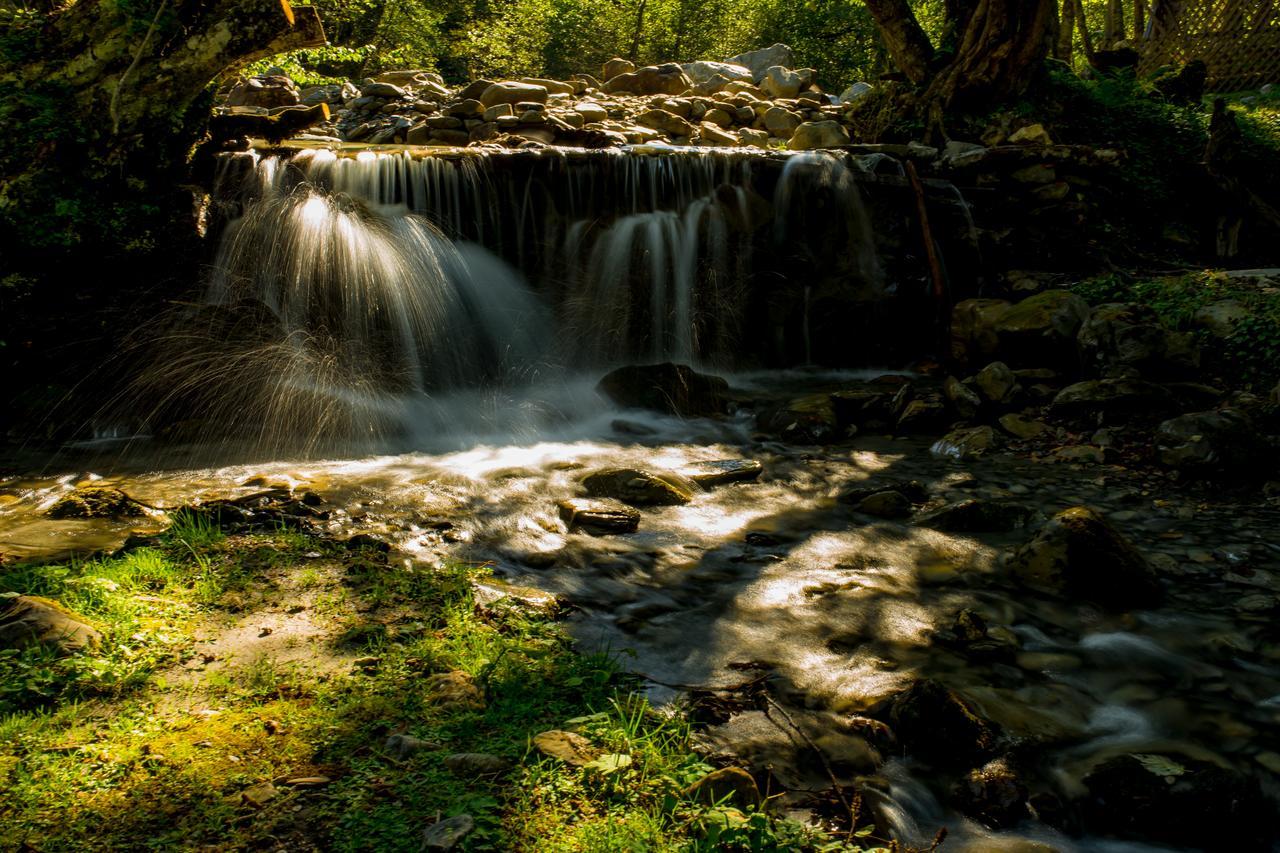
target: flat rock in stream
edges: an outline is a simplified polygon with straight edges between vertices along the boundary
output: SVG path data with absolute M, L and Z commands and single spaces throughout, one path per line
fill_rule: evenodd
M 603 499 L 574 498 L 561 501 L 557 504 L 560 516 L 570 530 L 579 529 L 595 534 L 630 533 L 638 529 L 641 516 L 639 511 L 617 500 Z
M 102 635 L 81 617 L 65 608 L 57 602 L 47 598 L 7 593 L 0 596 L 0 649 L 21 648 L 35 644 L 52 647 L 63 655 L 87 649 L 96 649 L 101 645 Z
M 730 459 L 694 463 L 682 469 L 681 474 L 701 487 L 706 488 L 736 482 L 755 481 L 761 474 L 764 468 L 759 461 L 740 459 Z
M 696 483 L 678 474 L 670 472 L 656 472 L 635 468 L 612 468 L 594 472 L 583 479 L 582 484 L 589 494 L 594 497 L 617 499 L 625 503 L 638 506 L 665 506 L 687 504 L 699 488 Z

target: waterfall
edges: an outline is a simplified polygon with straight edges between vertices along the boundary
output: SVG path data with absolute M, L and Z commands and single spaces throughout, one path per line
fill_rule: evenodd
M 779 330 L 769 345 L 801 338 L 808 357 L 811 307 L 851 294 L 859 301 L 880 291 L 883 278 L 856 160 L 841 154 L 762 155 L 733 150 L 659 151 L 639 149 L 599 152 L 539 151 L 438 156 L 318 150 L 281 154 L 223 155 L 215 178 L 218 248 L 202 295 L 169 319 L 156 356 L 127 395 L 134 406 L 149 405 L 152 424 L 192 421 L 201 429 L 263 441 L 304 436 L 303 448 L 360 437 L 375 440 L 449 428 L 440 400 L 471 395 L 466 419 L 474 414 L 477 393 L 528 396 L 522 387 L 569 369 L 600 369 L 624 362 L 672 360 L 712 369 L 787 359 L 756 344 L 767 339 L 744 330 L 745 319 L 762 315 Z M 487 405 L 486 423 L 501 417 L 502 405 Z

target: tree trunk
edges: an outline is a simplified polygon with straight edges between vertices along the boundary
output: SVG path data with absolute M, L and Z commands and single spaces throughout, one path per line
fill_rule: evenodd
M 948 20 L 943 33 L 949 33 L 955 49 L 935 50 L 905 0 L 866 0 L 895 64 L 911 82 L 923 87 L 922 111 L 934 114 L 939 110 L 954 107 L 976 108 L 1024 92 L 1052 47 L 1056 11 L 1056 0 L 947 0 Z
M 1082 50 L 1090 65 L 1094 64 L 1095 52 L 1081 0 L 1069 0 L 1075 7 L 1075 18 L 1080 38 Z
M 1108 49 L 1115 49 L 1118 43 L 1124 41 L 1125 37 L 1124 5 L 1122 0 L 1108 0 L 1105 14 L 1104 37 L 1104 46 Z
M 1070 65 L 1073 60 L 1073 52 L 1075 21 L 1075 0 L 1063 0 L 1061 6 L 1058 39 L 1055 54 L 1056 58 Z

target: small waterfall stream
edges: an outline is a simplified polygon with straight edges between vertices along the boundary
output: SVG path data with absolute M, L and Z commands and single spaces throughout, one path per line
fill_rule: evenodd
M 424 421 L 441 424 L 456 415 L 424 416 L 451 395 L 502 394 L 578 370 L 636 361 L 677 361 L 715 370 L 815 359 L 810 312 L 835 300 L 851 318 L 884 299 L 887 278 L 877 249 L 875 214 L 861 186 L 867 176 L 858 158 L 828 151 L 765 157 L 725 149 L 657 153 L 641 149 L 624 152 L 526 153 L 414 158 L 410 154 L 308 150 L 293 153 L 223 155 L 215 191 L 221 238 L 204 294 L 162 335 L 162 356 L 128 396 L 152 401 L 159 420 L 185 419 L 193 411 L 232 434 L 273 438 L 304 433 L 303 447 L 334 440 L 375 439 L 421 432 Z

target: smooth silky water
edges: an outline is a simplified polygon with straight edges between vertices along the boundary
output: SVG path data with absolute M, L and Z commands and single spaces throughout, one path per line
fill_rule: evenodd
M 651 678 L 656 700 L 672 699 L 682 688 L 740 684 L 744 664 L 769 667 L 779 696 L 803 724 L 832 730 L 824 741 L 846 781 L 873 771 L 862 740 L 841 733 L 841 717 L 868 710 L 921 675 L 943 676 L 1010 733 L 1054 738 L 1047 773 L 1070 792 L 1090 766 L 1118 752 L 1169 750 L 1227 764 L 1246 762 L 1251 723 L 1273 725 L 1280 714 L 1280 673 L 1263 624 L 1237 621 L 1229 601 L 1177 595 L 1162 609 L 1116 617 L 1084 604 L 1032 595 L 1007 585 L 999 571 L 1000 553 L 1027 534 L 956 535 L 855 516 L 834 497 L 853 482 L 879 476 L 922 480 L 938 498 L 1011 497 L 1048 514 L 1079 502 L 1121 512 L 1127 473 L 1085 478 L 1076 471 L 1004 457 L 962 463 L 931 454 L 923 441 L 868 437 L 836 447 L 794 447 L 759 436 L 746 412 L 722 420 L 682 419 L 619 409 L 593 389 L 610 364 L 660 359 L 690 362 L 725 375 L 743 399 L 766 400 L 867 380 L 886 371 L 745 370 L 724 357 L 736 327 L 717 320 L 745 310 L 743 269 L 757 262 L 742 223 L 764 218 L 747 156 L 696 154 L 683 158 L 620 155 L 609 169 L 569 171 L 551 216 L 545 188 L 496 180 L 473 161 L 308 152 L 290 160 L 258 155 L 221 198 L 230 214 L 203 296 L 164 325 L 152 359 L 104 422 L 134 425 L 56 459 L 57 473 L 0 480 L 0 556 L 43 559 L 116 546 L 132 531 L 159 529 L 163 521 L 52 521 L 42 514 L 67 491 L 86 483 L 117 486 L 146 505 L 169 508 L 279 485 L 318 492 L 334 507 L 333 530 L 379 533 L 394 541 L 405 558 L 429 564 L 454 557 L 489 564 L 497 577 L 559 594 L 578 607 L 572 626 L 584 645 L 632 654 L 626 665 Z M 819 264 L 803 233 L 837 223 L 843 254 L 864 288 L 888 288 L 854 179 L 857 163 L 827 154 L 789 159 L 772 187 L 769 249 Z M 756 458 L 766 470 L 760 481 L 702 491 L 686 506 L 647 509 L 636 534 L 600 538 L 567 531 L 555 507 L 590 469 L 618 465 L 678 470 L 697 461 Z M 994 833 L 944 810 L 909 757 L 885 754 L 876 809 L 904 842 L 926 843 L 943 823 L 953 832 L 946 849 L 1150 850 L 1146 845 L 1065 838 L 1040 826 Z M 1177 523 L 1183 548 L 1218 549 L 1224 535 L 1275 563 L 1257 518 L 1206 511 L 1190 520 L 1155 508 L 1134 539 L 1151 551 L 1172 549 L 1159 534 Z M 747 715 L 709 734 L 709 744 L 775 760 L 778 779 L 797 791 L 828 783 L 783 734 Z M 931 641 L 966 606 L 1011 629 L 1022 642 L 1017 664 L 978 664 Z M 205 463 L 211 442 L 239 459 Z M 609 193 L 628 200 L 622 209 L 605 209 Z

